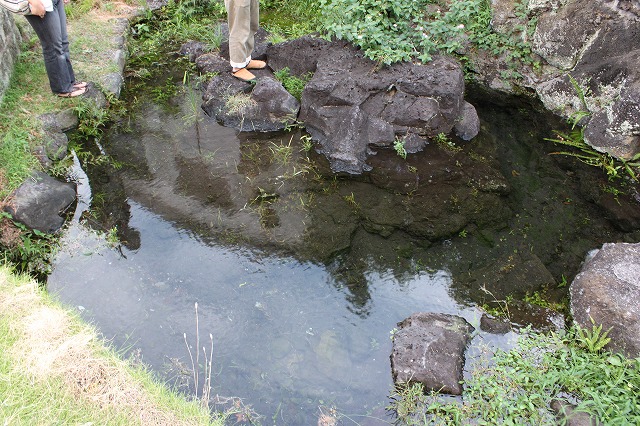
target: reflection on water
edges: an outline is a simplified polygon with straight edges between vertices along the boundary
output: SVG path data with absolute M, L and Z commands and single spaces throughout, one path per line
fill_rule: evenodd
M 92 207 L 68 228 L 47 287 L 63 301 L 79 308 L 117 347 L 126 347 L 180 387 L 189 380 L 190 363 L 183 333 L 193 346 L 195 337 L 194 303 L 198 302 L 200 339 L 212 334 L 214 343 L 214 394 L 240 397 L 261 415 L 285 425 L 315 425 L 320 407 L 337 408 L 345 423 L 382 424 L 393 420 L 384 411 L 392 382 L 389 359 L 391 348 L 390 331 L 407 316 L 420 311 L 458 314 L 478 328 L 481 313 L 475 306 L 516 293 L 522 297 L 529 291 L 542 291 L 549 297 L 562 297 L 566 289 L 556 288 L 561 274 L 573 274 L 587 251 L 608 240 L 638 238 L 637 233 L 620 234 L 592 203 L 579 199 L 580 180 L 561 169 L 544 153 L 531 148 L 549 131 L 545 120 L 501 108 L 484 117 L 482 135 L 462 148 L 432 145 L 405 160 L 387 151 L 372 157 L 373 173 L 356 178 L 331 175 L 322 158 L 304 149 L 305 139 L 298 133 L 241 136 L 208 120 L 190 121 L 188 101 L 168 107 L 148 102 L 138 105 L 130 133 L 112 129 L 104 148 L 126 166 L 121 170 L 96 167 L 87 169 Z M 471 357 L 485 344 L 502 345 L 514 335 L 500 336 L 480 332 L 472 342 Z M 544 312 L 520 321 L 553 326 L 563 321 Z M 121 244 L 114 249 L 93 231 L 115 229 Z M 482 288 L 494 291 L 489 298 Z
M 134 251 L 123 248 L 122 255 L 84 227 L 75 223 L 67 232 L 65 250 L 58 256 L 56 268 L 49 281 L 49 289 L 65 301 L 77 307 L 100 328 L 101 332 L 118 346 L 127 345 L 140 349 L 143 360 L 161 371 L 177 368 L 174 359 L 189 365 L 183 333 L 193 342 L 195 331 L 194 301 L 198 303 L 201 340 L 211 333 L 214 337 L 214 394 L 242 397 L 263 415 L 271 416 L 279 406 L 282 424 L 309 424 L 319 405 L 335 406 L 341 411 L 357 417 L 373 413 L 382 417 L 391 380 L 389 358 L 391 348 L 390 333 L 396 323 L 416 311 L 434 311 L 460 314 L 477 326 L 480 317 L 475 309 L 458 305 L 449 294 L 451 275 L 445 271 L 420 272 L 398 278 L 391 270 L 372 271 L 361 277 L 366 287 L 367 315 L 363 315 L 351 299 L 360 297 L 333 277 L 325 267 L 313 263 L 206 242 L 132 200 L 130 225 L 142 235 L 141 247 Z

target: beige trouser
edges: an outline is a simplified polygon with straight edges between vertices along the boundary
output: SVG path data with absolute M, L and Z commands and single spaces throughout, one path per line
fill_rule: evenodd
M 233 68 L 243 68 L 249 63 L 254 47 L 254 36 L 258 29 L 259 25 L 259 0 L 225 0 L 225 5 L 228 15 L 230 64 Z

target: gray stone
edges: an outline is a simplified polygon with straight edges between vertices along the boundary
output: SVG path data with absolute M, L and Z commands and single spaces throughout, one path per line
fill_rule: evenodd
M 43 130 L 49 132 L 65 132 L 77 128 L 79 121 L 76 114 L 72 108 L 68 108 L 57 112 L 43 114 L 37 117 L 41 123 Z
M 594 323 L 603 326 L 603 330 L 609 330 L 610 341 L 608 348 L 622 353 L 631 358 L 640 357 L 640 243 L 631 244 L 623 243 L 606 243 L 587 260 L 570 286 L 571 310 L 573 317 L 577 324 L 586 329 L 591 329 Z
M 59 132 L 54 133 L 50 133 L 46 132 L 44 139 L 45 144 L 44 146 L 46 155 L 50 160 L 54 161 L 58 161 L 63 159 L 67 155 L 68 145 L 68 139 L 65 133 Z
M 417 313 L 412 315 L 398 324 L 398 331 L 394 334 L 391 358 L 392 373 L 395 382 L 415 382 L 422 383 L 427 391 L 433 391 L 456 395 L 460 395 L 463 391 L 461 385 L 464 362 L 464 353 L 474 328 L 464 319 L 458 316 L 435 313 Z
M 468 141 L 477 136 L 480 130 L 480 121 L 476 109 L 472 105 L 465 101 L 462 107 L 459 120 L 455 123 L 454 130 L 456 135 L 463 140 Z
M 318 59 L 322 57 L 331 45 L 329 41 L 323 39 L 310 36 L 305 36 L 300 38 L 268 46 L 267 55 L 269 61 L 269 65 L 275 72 L 285 68 L 289 68 L 291 75 L 300 77 L 308 73 L 313 73 L 316 71 Z
M 124 84 L 124 79 L 121 73 L 109 73 L 102 76 L 100 80 L 100 84 L 105 93 L 112 93 L 117 99 L 120 95 L 123 82 Z
M 65 222 L 61 215 L 76 199 L 75 184 L 61 182 L 40 171 L 34 171 L 31 176 L 15 191 L 5 209 L 16 220 L 22 223 L 29 228 L 48 233 L 56 232 Z
M 13 14 L 0 7 L 0 104 L 8 87 L 15 63 L 18 57 L 21 38 L 18 29 L 15 24 Z
M 188 57 L 191 62 L 195 62 L 197 58 L 206 52 L 206 47 L 205 43 L 198 41 L 188 41 L 182 45 L 179 51 L 180 54 Z
M 317 42 L 308 54 L 314 57 L 304 57 L 305 49 L 297 44 L 296 54 L 302 62 L 317 63 L 315 73 L 303 91 L 300 116 L 308 132 L 319 142 L 320 150 L 329 160 L 333 171 L 358 174 L 371 169 L 366 160 L 375 152 L 371 147 L 392 147 L 398 136 L 410 142 L 408 152 L 417 152 L 426 145 L 428 138 L 432 138 L 441 133 L 449 134 L 462 117 L 460 128 L 468 140 L 478 133 L 473 131 L 480 128 L 473 123 L 472 106 L 463 101 L 464 85 L 462 71 L 459 64 L 450 58 L 438 57 L 426 65 L 406 63 L 381 68 L 375 63 L 363 57 L 361 52 L 345 42 L 337 42 L 327 45 Z M 290 50 L 273 47 L 272 52 L 282 55 Z M 278 63 L 281 59 L 269 57 L 271 63 Z M 414 135 L 424 139 L 420 142 Z
M 282 130 L 296 121 L 299 109 L 299 103 L 278 81 L 267 75 L 257 78 L 256 85 L 252 86 L 233 77 L 230 72 L 226 72 L 211 79 L 203 96 L 204 101 L 203 108 L 205 112 L 227 127 L 231 127 L 244 132 L 269 132 Z M 202 55 L 198 60 L 198 66 L 204 69 L 215 69 L 222 66 L 223 60 L 208 57 L 201 61 Z M 269 70 L 251 70 L 258 74 Z
M 551 408 L 557 415 L 562 424 L 569 426 L 596 426 L 600 424 L 597 420 L 592 418 L 588 413 L 576 411 L 574 406 L 567 402 L 556 399 L 551 402 Z

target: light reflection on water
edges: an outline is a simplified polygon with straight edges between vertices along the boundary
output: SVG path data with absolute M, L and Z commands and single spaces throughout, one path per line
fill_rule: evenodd
M 65 249 L 58 255 L 54 271 L 49 279 L 48 288 L 62 300 L 79 308 L 116 347 L 131 345 L 131 351 L 138 350 L 145 362 L 168 375 L 175 375 L 177 360 L 190 365 L 183 334 L 193 343 L 195 336 L 194 302 L 198 302 L 200 339 L 206 343 L 210 332 L 214 340 L 214 394 L 241 397 L 262 415 L 271 416 L 278 406 L 284 424 L 310 424 L 322 403 L 357 416 L 371 412 L 381 416 L 392 384 L 389 359 L 391 348 L 390 332 L 398 322 L 417 311 L 443 312 L 461 315 L 477 327 L 479 319 L 477 309 L 458 305 L 449 294 L 450 274 L 443 270 L 403 275 L 401 283 L 391 271 L 373 271 L 366 274 L 369 297 L 367 315 L 358 315 L 347 300 L 349 292 L 333 279 L 325 267 L 317 264 L 204 242 L 129 199 L 131 207 L 130 225 L 141 234 L 141 246 L 134 252 L 123 247 L 121 253 L 80 223 L 73 224 L 67 232 Z

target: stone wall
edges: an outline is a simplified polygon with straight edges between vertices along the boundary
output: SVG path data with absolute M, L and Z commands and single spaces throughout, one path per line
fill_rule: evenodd
M 0 103 L 1 103 L 5 92 L 8 86 L 19 51 L 20 32 L 16 26 L 13 15 L 0 7 Z

